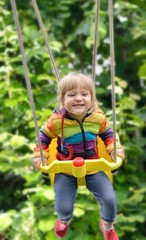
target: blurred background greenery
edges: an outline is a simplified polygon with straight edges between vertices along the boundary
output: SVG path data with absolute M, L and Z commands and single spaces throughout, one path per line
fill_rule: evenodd
M 36 141 L 36 137 L 32 115 L 27 92 L 14 20 L 9 0 L 0 0 L 0 110 L 0 200 L 0 240 L 55 240 L 53 229 L 56 218 L 54 210 L 54 194 L 49 180 L 42 177 L 41 173 L 35 172 L 32 166 L 32 150 Z M 115 224 L 120 240 L 146 240 L 146 232 L 145 228 L 146 222 L 146 186 L 145 182 L 146 176 L 146 77 L 146 21 L 145 17 L 146 5 L 144 0 L 135 0 L 129 1 L 115 0 L 114 5 L 114 24 L 116 87 L 116 97 L 117 131 L 125 148 L 126 158 L 123 165 L 114 177 L 114 186 L 117 194 L 118 208 L 117 219 Z M 61 77 L 71 71 L 83 71 L 91 75 L 92 69 L 92 56 L 95 12 L 95 1 L 73 0 L 37 0 L 40 11 L 49 39 L 49 43 L 54 55 L 57 67 Z M 45 121 L 56 104 L 56 81 L 42 35 L 39 29 L 35 14 L 30 0 L 16 1 L 23 37 L 29 71 L 33 92 L 39 127 Z M 102 0 L 101 5 L 99 25 L 99 36 L 97 62 L 96 87 L 97 99 L 109 118 L 111 119 L 111 95 L 109 45 L 108 18 L 108 1 Z M 93 196 L 84 188 L 78 190 L 75 206 L 73 222 L 67 235 L 64 239 L 69 240 L 103 240 L 98 223 L 100 218 L 98 206 Z

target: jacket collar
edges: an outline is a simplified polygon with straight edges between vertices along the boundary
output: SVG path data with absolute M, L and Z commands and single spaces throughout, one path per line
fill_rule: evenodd
M 54 111 L 55 114 L 56 112 L 59 116 L 63 116 L 68 119 L 75 120 L 77 119 L 75 119 L 69 115 L 69 114 L 65 108 L 59 109 L 55 108 Z M 84 119 L 93 113 L 90 112 L 87 112 L 84 118 Z

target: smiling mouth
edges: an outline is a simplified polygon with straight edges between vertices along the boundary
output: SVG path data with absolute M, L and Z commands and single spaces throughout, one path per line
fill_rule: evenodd
M 78 107 L 83 106 L 84 106 L 84 104 L 77 104 L 72 106 L 76 107 L 80 106 Z

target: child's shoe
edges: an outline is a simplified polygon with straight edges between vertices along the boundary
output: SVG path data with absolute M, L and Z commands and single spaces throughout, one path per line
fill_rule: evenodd
M 100 227 L 104 237 L 104 240 L 119 240 L 119 239 L 114 228 L 109 231 L 105 231 L 104 226 L 104 224 L 102 220 L 100 222 Z
M 57 237 L 62 238 L 64 237 L 67 232 L 68 228 L 69 228 L 70 222 L 67 223 L 63 222 L 59 219 L 58 219 L 55 224 L 54 231 Z

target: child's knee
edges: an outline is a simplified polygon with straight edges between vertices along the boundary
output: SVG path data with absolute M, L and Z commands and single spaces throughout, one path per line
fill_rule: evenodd
M 57 214 L 60 219 L 66 221 L 64 220 L 68 220 L 72 218 L 73 210 L 72 206 L 70 206 L 67 204 L 60 204 L 60 205 L 55 207 L 55 209 L 57 213 Z

